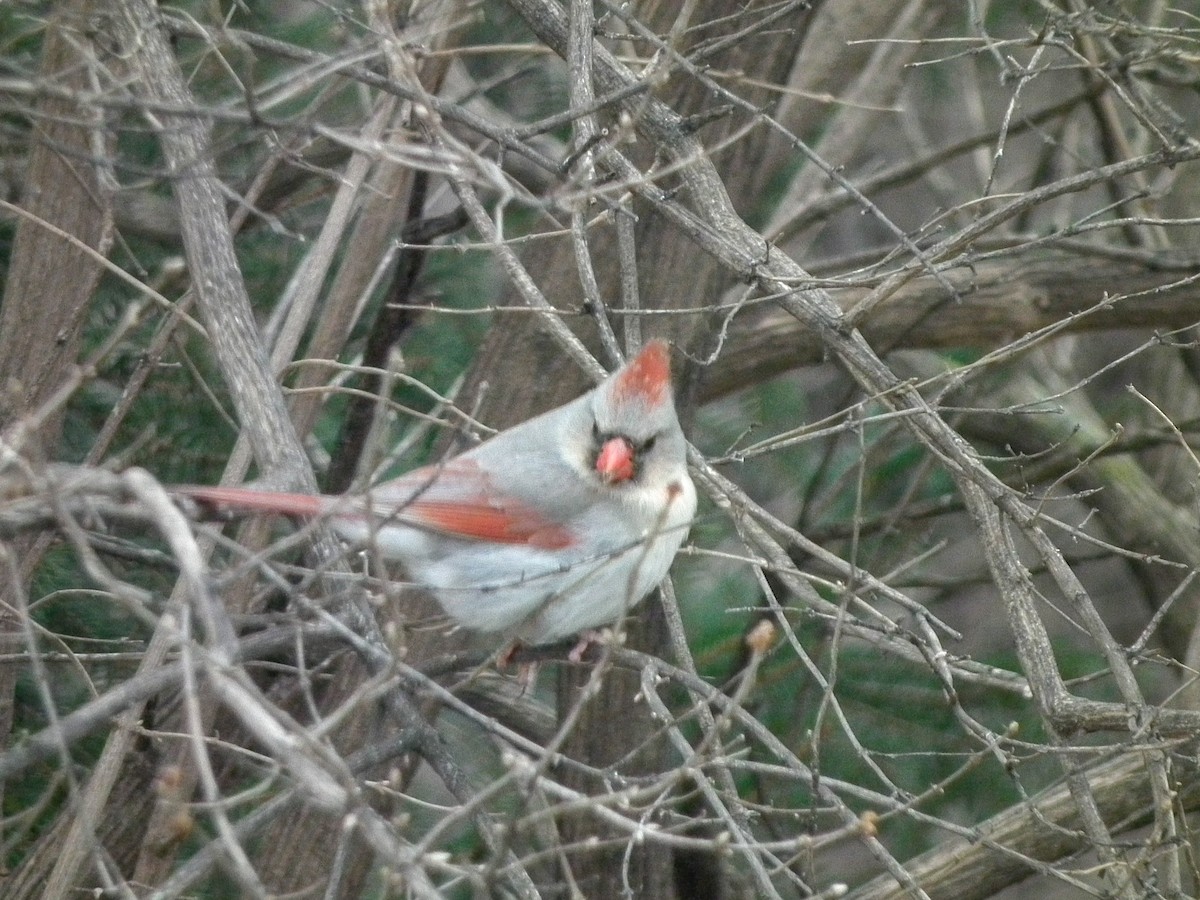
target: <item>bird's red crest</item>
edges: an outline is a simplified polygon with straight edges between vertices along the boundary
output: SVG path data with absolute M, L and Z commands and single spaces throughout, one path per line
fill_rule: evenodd
M 648 343 L 640 352 L 618 375 L 614 391 L 615 398 L 619 400 L 630 399 L 639 399 L 650 405 L 656 405 L 662 402 L 669 389 L 670 381 L 670 364 L 668 346 L 664 341 L 655 340 Z

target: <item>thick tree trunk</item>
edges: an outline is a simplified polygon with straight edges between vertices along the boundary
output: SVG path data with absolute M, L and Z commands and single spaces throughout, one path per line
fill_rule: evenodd
M 68 378 L 79 355 L 85 317 L 102 271 L 101 257 L 111 243 L 114 183 L 109 169 L 108 144 L 99 110 L 69 99 L 69 92 L 89 90 L 90 55 L 102 52 L 91 40 L 88 20 L 96 6 L 89 0 L 73 0 L 59 4 L 58 14 L 47 27 L 39 78 L 65 93 L 41 98 L 33 112 L 31 150 L 21 205 L 26 213 L 19 218 L 0 313 L 0 434 L 7 445 L 33 459 L 55 458 L 65 407 L 52 399 Z M 0 583 L 0 657 L 16 659 L 24 649 L 14 599 L 2 579 Z M 13 723 L 14 685 L 20 666 L 0 663 L 0 747 L 7 746 Z M 22 582 L 33 571 L 47 544 L 30 539 L 19 542 L 16 551 Z

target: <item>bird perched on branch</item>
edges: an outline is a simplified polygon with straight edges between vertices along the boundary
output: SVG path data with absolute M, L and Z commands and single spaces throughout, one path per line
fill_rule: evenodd
M 202 504 L 222 510 L 327 518 L 335 531 L 348 541 L 373 547 L 382 557 L 402 563 L 410 577 L 430 590 L 448 615 L 466 627 L 530 644 L 545 644 L 608 625 L 640 601 L 663 579 L 688 531 L 696 506 L 696 493 L 685 466 L 685 442 L 674 406 L 667 344 L 652 340 L 631 360 L 594 389 L 568 403 L 500 433 L 447 462 L 420 468 L 357 495 L 323 496 L 281 493 L 234 487 L 184 487 L 176 490 Z

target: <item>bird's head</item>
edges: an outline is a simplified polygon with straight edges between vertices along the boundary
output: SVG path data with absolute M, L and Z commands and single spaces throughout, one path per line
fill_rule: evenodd
M 669 351 L 666 342 L 655 340 L 646 344 L 639 353 L 598 387 L 590 397 L 592 460 L 593 470 L 605 485 L 642 484 L 670 475 L 683 465 L 685 444 L 674 406 L 670 373 Z

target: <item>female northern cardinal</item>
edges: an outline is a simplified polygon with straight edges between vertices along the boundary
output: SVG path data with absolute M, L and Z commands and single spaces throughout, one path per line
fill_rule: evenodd
M 665 575 L 690 526 L 696 505 L 695 490 L 685 466 L 685 442 L 673 405 L 667 344 L 653 340 L 633 359 L 597 387 L 573 401 L 498 434 L 447 463 L 420 468 L 355 496 L 315 496 L 221 487 L 184 487 L 178 492 L 217 508 L 327 518 L 342 538 L 376 548 L 384 558 L 401 561 L 412 578 L 430 589 L 448 614 L 464 626 L 484 632 L 503 632 L 519 641 L 542 645 L 611 623 L 650 592 Z

